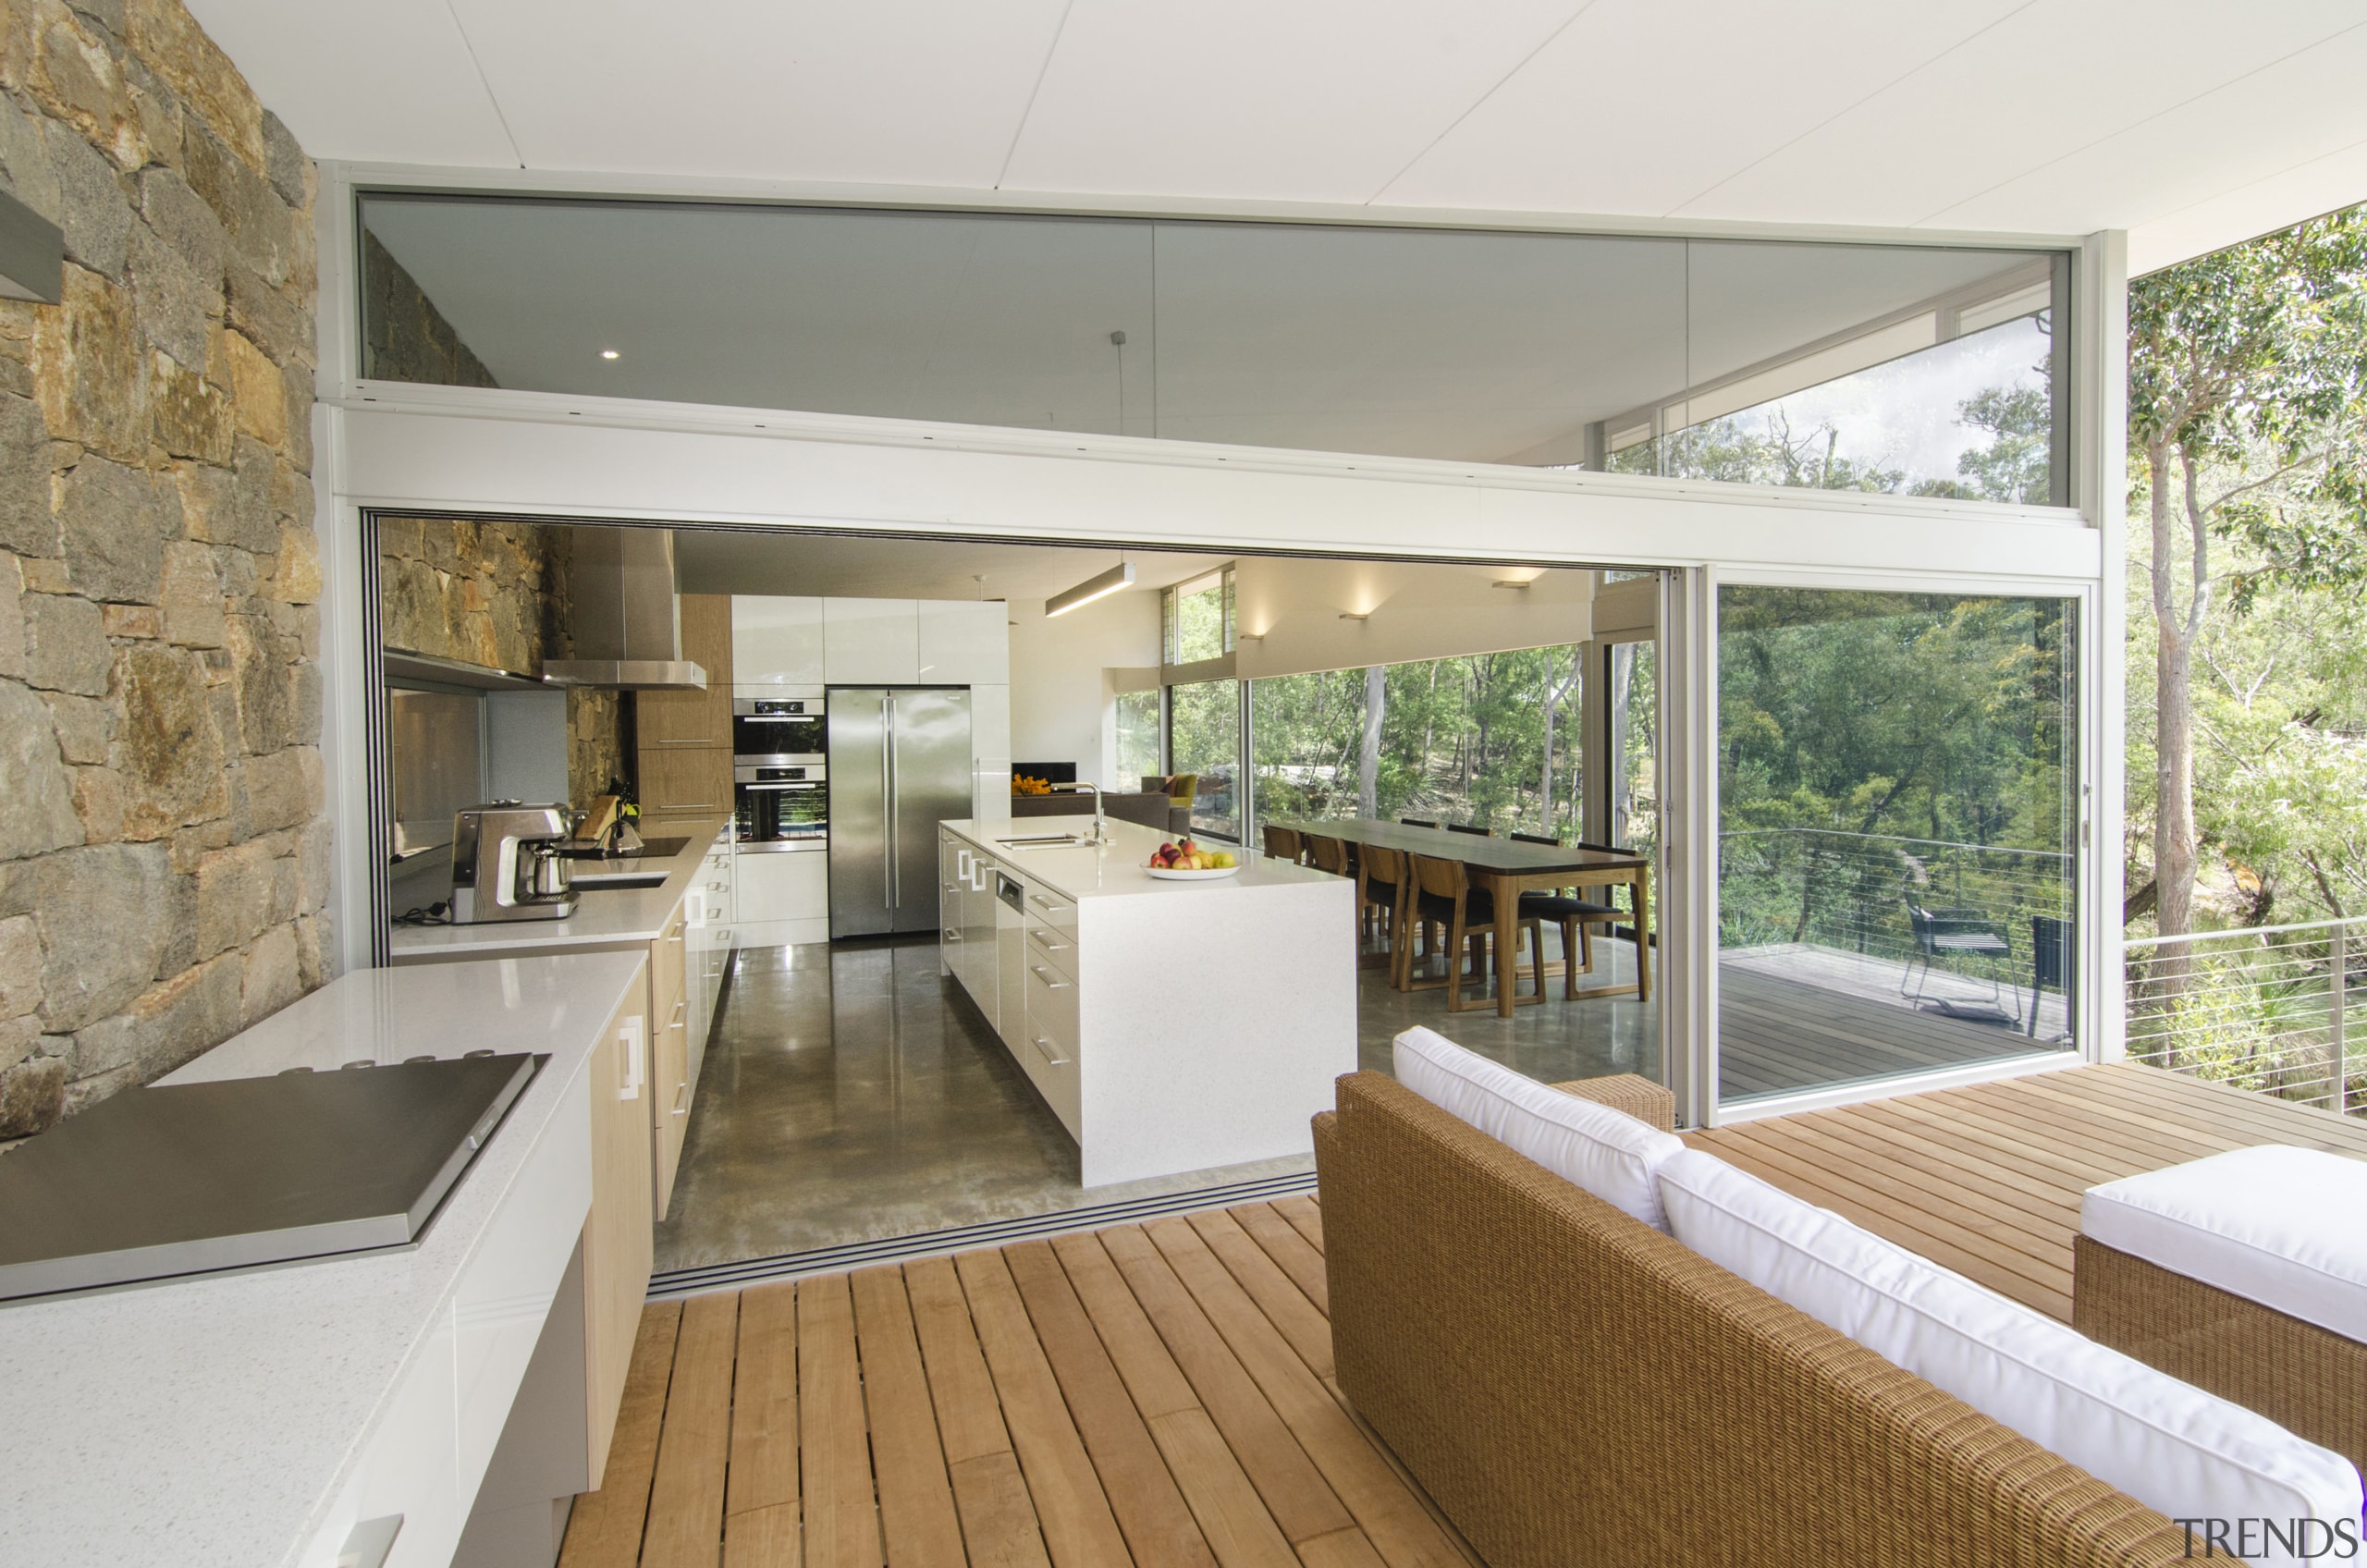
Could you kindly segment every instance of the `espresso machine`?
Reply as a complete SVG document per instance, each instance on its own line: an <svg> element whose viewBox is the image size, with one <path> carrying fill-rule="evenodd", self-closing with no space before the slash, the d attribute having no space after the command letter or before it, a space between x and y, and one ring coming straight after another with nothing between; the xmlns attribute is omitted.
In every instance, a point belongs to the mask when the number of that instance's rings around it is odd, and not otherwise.
<svg viewBox="0 0 2367 1568"><path fill-rule="evenodd" d="M456 815L452 850L451 921L455 924L568 918L577 908L569 863L561 852L571 833L568 811L559 805L525 805L512 800L463 809Z"/></svg>

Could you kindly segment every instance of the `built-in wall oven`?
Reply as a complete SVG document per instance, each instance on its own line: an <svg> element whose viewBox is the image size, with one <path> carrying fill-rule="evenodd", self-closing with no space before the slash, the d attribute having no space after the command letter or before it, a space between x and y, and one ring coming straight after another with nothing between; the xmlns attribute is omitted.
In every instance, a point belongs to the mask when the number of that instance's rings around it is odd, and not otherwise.
<svg viewBox="0 0 2367 1568"><path fill-rule="evenodd" d="M743 757L734 766L738 853L827 851L828 844L828 799L826 770L823 765L749 764Z"/></svg>
<svg viewBox="0 0 2367 1568"><path fill-rule="evenodd" d="M827 753L825 693L817 688L793 691L780 695L754 698L738 697L732 702L735 764L742 766L823 765Z"/></svg>

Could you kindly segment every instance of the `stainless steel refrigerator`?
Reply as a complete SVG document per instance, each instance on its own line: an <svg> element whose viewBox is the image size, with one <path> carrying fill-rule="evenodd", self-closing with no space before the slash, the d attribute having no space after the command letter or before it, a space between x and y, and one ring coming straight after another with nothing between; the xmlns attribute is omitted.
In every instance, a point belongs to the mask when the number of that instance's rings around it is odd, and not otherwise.
<svg viewBox="0 0 2367 1568"><path fill-rule="evenodd" d="M968 688L831 688L827 694L831 937L836 937L938 929L938 823L972 816L972 709Z"/></svg>

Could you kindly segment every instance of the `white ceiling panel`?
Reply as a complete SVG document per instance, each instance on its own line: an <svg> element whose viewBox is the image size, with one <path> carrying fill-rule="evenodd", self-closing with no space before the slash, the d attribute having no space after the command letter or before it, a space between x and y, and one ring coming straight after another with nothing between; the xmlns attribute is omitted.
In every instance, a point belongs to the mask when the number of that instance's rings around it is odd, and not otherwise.
<svg viewBox="0 0 2367 1568"><path fill-rule="evenodd" d="M1840 223L1906 226L1928 223L1985 191L2345 30L2361 19L2356 0L2292 0L2246 6L2238 27L2222 0L2151 0L2139 18L2123 7L2083 0L2037 0L1678 209L1686 216L1783 221L1807 216Z"/></svg>
<svg viewBox="0 0 2367 1568"><path fill-rule="evenodd" d="M2320 157L2204 200L2129 231L2129 263L2132 276L2208 252L2313 215L2353 204L2367 189L2367 139Z"/></svg>
<svg viewBox="0 0 2367 1568"><path fill-rule="evenodd" d="M1981 0L1953 7L1903 6L1883 0L1811 0L1783 7L1725 0L1681 7L1658 0L1600 0L1376 199L1392 204L1497 206L1510 209L1664 214L1832 116L1837 108L1941 55L2025 1Z"/></svg>
<svg viewBox="0 0 2367 1568"><path fill-rule="evenodd" d="M1365 0L1216 0L1188 7L1146 6L1123 0L1075 0L1003 183L1017 189L1348 202L1364 202L1582 7L1580 0L1497 0L1484 6L1429 0L1375 6Z"/></svg>
<svg viewBox="0 0 2367 1568"><path fill-rule="evenodd" d="M190 10L312 156L491 167L517 165L518 158L445 0L349 0L333 6L317 0L192 0Z"/></svg>
<svg viewBox="0 0 2367 1568"><path fill-rule="evenodd" d="M2177 208L2193 190L2229 191L2331 153L2359 138L2354 95L2367 73L2367 25L2361 25L2316 48L2302 51L2178 104L1933 215L1944 227L1988 227L2003 214L2033 214L2045 224L2103 209L2108 226L2128 227ZM2239 138L2220 134L2229 125L2259 126L2259 134Z"/></svg>
<svg viewBox="0 0 2367 1568"><path fill-rule="evenodd" d="M1058 29L1064 0L1001 0L991 6L948 0L869 0L859 6L808 0L715 0L688 14L658 15L634 0L455 0L458 12L530 168L983 187L993 184Z"/></svg>

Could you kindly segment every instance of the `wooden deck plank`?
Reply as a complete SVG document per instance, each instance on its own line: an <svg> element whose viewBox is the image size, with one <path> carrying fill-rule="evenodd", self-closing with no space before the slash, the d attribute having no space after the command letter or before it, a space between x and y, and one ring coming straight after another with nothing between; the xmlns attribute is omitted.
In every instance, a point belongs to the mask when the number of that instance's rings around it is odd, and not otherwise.
<svg viewBox="0 0 2367 1568"><path fill-rule="evenodd" d="M1039 1241L1006 1246L1001 1253L1137 1568L1214 1568L1216 1560L1163 1456L1050 1246Z"/></svg>
<svg viewBox="0 0 2367 1568"><path fill-rule="evenodd" d="M1103 1568L1130 1562L1124 1540L1079 1436L1062 1401L1060 1389L1000 1252L961 1254L955 1264L1048 1550L1055 1568Z"/></svg>
<svg viewBox="0 0 2367 1568"><path fill-rule="evenodd" d="M730 1427L727 1515L786 1506L794 1525L799 1500L794 1286L784 1281L754 1287L740 1292L740 1319Z"/></svg>
<svg viewBox="0 0 2367 1568"><path fill-rule="evenodd" d="M1352 1529L1300 1544L1297 1551L1304 1568L1385 1568L1384 1562L1361 1529Z"/></svg>
<svg viewBox="0 0 2367 1568"><path fill-rule="evenodd" d="M1321 1254L1269 1204L1247 1204L1229 1212L1329 1321L1328 1283Z"/></svg>
<svg viewBox="0 0 2367 1568"><path fill-rule="evenodd" d="M1147 1420L1180 1410L1200 1408L1196 1395L1094 1232L1077 1232L1055 1238L1051 1245L1138 1410Z"/></svg>
<svg viewBox="0 0 2367 1568"><path fill-rule="evenodd" d="M788 1502L727 1514L721 1568L801 1568L801 1513L798 1503Z"/></svg>
<svg viewBox="0 0 2367 1568"><path fill-rule="evenodd" d="M1264 1394L1140 1227L1127 1226L1101 1231L1101 1241L1133 1292L1285 1536L1294 1543L1350 1526L1356 1523Z"/></svg>
<svg viewBox="0 0 2367 1568"><path fill-rule="evenodd" d="M1300 1194L1274 1200L1270 1207L1297 1231L1312 1248L1319 1255L1324 1251L1319 1206L1311 1195Z"/></svg>
<svg viewBox="0 0 2367 1568"><path fill-rule="evenodd" d="M1149 1425L1159 1450L1187 1501L1199 1528L1222 1568L1299 1568L1299 1558L1206 1411L1197 1405L1154 1417Z"/></svg>
<svg viewBox="0 0 2367 1568"><path fill-rule="evenodd" d="M969 1306L950 1258L939 1257L910 1262L903 1267L907 1292L933 1397L942 1448L950 1465L991 1453L1012 1452L1009 1435L970 1316Z"/></svg>
<svg viewBox="0 0 2367 1568"><path fill-rule="evenodd" d="M949 1466L971 1568L1049 1568L1049 1561L1026 1486L1014 1453L1008 1449L970 1458Z"/></svg>
<svg viewBox="0 0 2367 1568"><path fill-rule="evenodd" d="M804 1279L796 1284L801 1419L800 1462L804 1514L804 1557L808 1568L881 1568L883 1559L850 1288L844 1274Z"/></svg>
<svg viewBox="0 0 2367 1568"><path fill-rule="evenodd" d="M641 1560L644 1568L714 1568L721 1549L739 1305L737 1292L692 1297L684 1303Z"/></svg>
<svg viewBox="0 0 2367 1568"><path fill-rule="evenodd" d="M889 1568L962 1568L965 1559L963 1537L901 1269L891 1265L856 1271L850 1277L862 1378L871 1435L871 1454L883 1547Z"/></svg>
<svg viewBox="0 0 2367 1568"><path fill-rule="evenodd" d="M1834 1136L1808 1118L1749 1124L1735 1130L1741 1141L1782 1153L1826 1174L1830 1183L1845 1183L1907 1213L1930 1212L1929 1200L1936 1191L1947 1194L1949 1222L2004 1248L2026 1251L2042 1247L2067 1218L2076 1219L2076 1207L2055 1201L2042 1216L1997 1201L1971 1183L1953 1182L1939 1187L1900 1150Z"/></svg>
<svg viewBox="0 0 2367 1568"><path fill-rule="evenodd" d="M1184 1291L1266 1398L1336 1496L1392 1568L1462 1568L1464 1560L1412 1491L1350 1419L1331 1390L1309 1369L1186 1223L1166 1219L1143 1229L1163 1269ZM1293 1535L1294 1544L1312 1535Z"/></svg>
<svg viewBox="0 0 2367 1568"><path fill-rule="evenodd" d="M1266 1317L1319 1378L1334 1374L1330 1325L1328 1319L1232 1216L1220 1209L1190 1214L1188 1222Z"/></svg>
<svg viewBox="0 0 2367 1568"><path fill-rule="evenodd" d="M635 1568L639 1562L682 1308L679 1301L646 1305L636 1329L634 1348L606 1465L598 1488L577 1498L570 1515L558 1568Z"/></svg>

